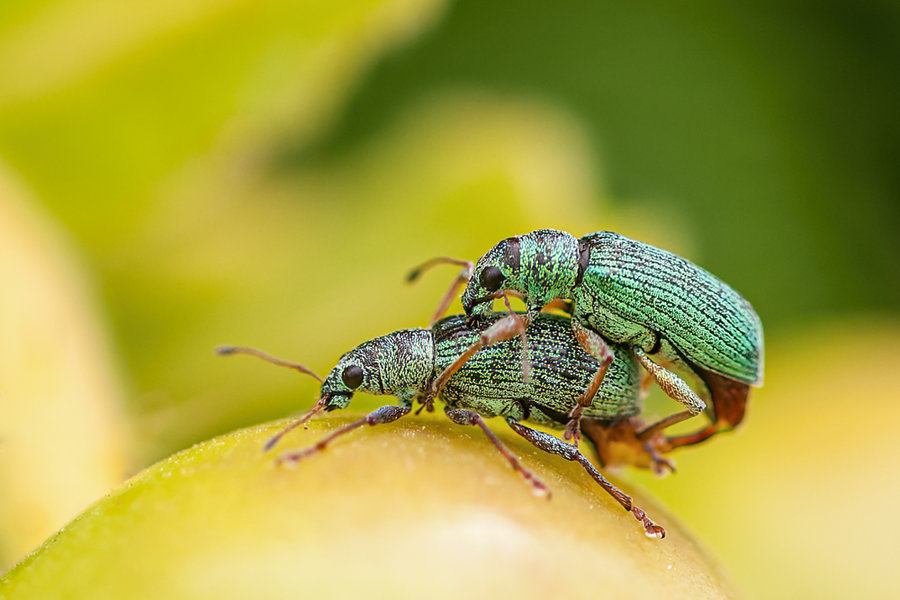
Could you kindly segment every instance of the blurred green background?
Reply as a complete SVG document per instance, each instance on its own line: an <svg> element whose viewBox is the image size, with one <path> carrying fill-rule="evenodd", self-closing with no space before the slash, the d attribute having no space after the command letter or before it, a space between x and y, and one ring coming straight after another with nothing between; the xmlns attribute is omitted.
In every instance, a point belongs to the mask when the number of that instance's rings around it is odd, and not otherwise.
<svg viewBox="0 0 900 600"><path fill-rule="evenodd" d="M677 455L679 473L661 480L628 471L620 475L652 488L714 552L750 597L893 597L900 589L891 558L900 555L893 427L900 419L900 398L890 379L900 371L900 114L900 8L879 0L757 3L573 2L559 4L421 0L318 2L224 0L115 2L111 0L7 1L0 4L0 488L0 571L7 568L89 503L132 472L196 441L306 408L316 396L316 382L258 364L217 360L211 349L219 343L251 344L326 372L341 353L363 340L396 329L423 325L454 272L432 273L413 289L402 284L407 268L438 253L475 259L502 237L546 226L580 234L609 228L686 256L723 278L753 303L765 324L767 347L767 385L753 394L746 424L739 432ZM355 409L368 410L382 401L359 397Z"/></svg>

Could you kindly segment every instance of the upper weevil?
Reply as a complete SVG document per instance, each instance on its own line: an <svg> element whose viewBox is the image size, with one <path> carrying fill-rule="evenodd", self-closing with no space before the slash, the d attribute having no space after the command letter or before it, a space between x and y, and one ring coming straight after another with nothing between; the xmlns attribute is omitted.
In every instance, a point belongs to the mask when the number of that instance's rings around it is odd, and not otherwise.
<svg viewBox="0 0 900 600"><path fill-rule="evenodd" d="M581 464L589 475L640 521L649 537L664 537L665 529L653 523L631 498L613 485L573 446L552 435L529 428L524 421L559 429L569 421L568 413L599 366L598 361L584 351L574 339L569 320L552 314L534 318L528 340L537 352L528 382L521 379L522 355L517 343L508 339L482 349L450 376L438 395L447 403L446 415L457 424L478 426L511 464L540 494L549 494L548 488L511 453L480 417L502 416L515 432L543 450ZM317 377L322 383L320 399L308 414L279 433L265 447L269 450L283 435L319 411L346 408L357 391L398 397L399 406L387 405L339 429L307 449L280 455L280 461L293 462L319 451L337 437L362 426L389 423L409 413L415 400L428 390L434 378L452 364L460 352L498 334L498 330L509 327L510 321L501 313L469 318L462 316L448 317L434 324L432 328L402 330L367 341L342 356L325 380L301 365L279 360L251 348L220 347L219 354L249 353ZM585 407L585 415L597 419L617 421L628 420L640 411L640 375L634 356L627 348L613 344L608 372L590 406ZM642 450L665 462L649 444Z"/></svg>
<svg viewBox="0 0 900 600"><path fill-rule="evenodd" d="M588 406L610 359L608 341L629 346L643 366L669 396L686 406L687 410L671 415L641 432L643 438L705 410L706 404L676 372L693 379L700 394L712 403L712 423L695 433L669 438L666 450L703 441L719 431L733 429L744 415L750 385L761 386L763 375L763 335L761 323L751 305L736 291L698 265L669 252L606 230L577 238L560 230L544 229L502 240L459 277L468 282L462 297L463 309L471 316L491 311L492 300L510 293L522 297L528 309L523 318L511 313L508 318L519 326L507 328L509 337L522 333L546 305L563 300L567 301L575 333L583 347L602 362L593 382L574 409L565 437L577 437L583 405ZM430 390L432 397L446 379L439 376ZM441 262L462 262L440 258L425 265Z"/></svg>

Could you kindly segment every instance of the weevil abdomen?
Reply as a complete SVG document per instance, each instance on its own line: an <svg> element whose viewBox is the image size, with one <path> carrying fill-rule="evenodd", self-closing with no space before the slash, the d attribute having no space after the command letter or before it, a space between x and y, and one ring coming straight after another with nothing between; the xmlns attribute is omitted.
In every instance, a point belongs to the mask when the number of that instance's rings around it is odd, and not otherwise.
<svg viewBox="0 0 900 600"><path fill-rule="evenodd" d="M744 383L758 385L762 378L762 328L758 317L748 302L729 286L702 268L674 254L611 232L599 232L582 237L581 244L589 250L588 264L580 286L574 290L577 318L616 343L633 343L652 353L662 335L690 361L702 368Z"/></svg>
<svg viewBox="0 0 900 600"><path fill-rule="evenodd" d="M519 338L502 341L487 347L473 355L448 381L441 391L441 397L449 404L474 410L485 416L501 416L563 428L569 419L567 415L590 382L600 363L581 348L573 333L569 319L543 313L527 328L528 358L531 362L530 377L526 380L522 378L523 354ZM625 348L613 344L614 359L590 407L585 410L586 417L602 419L620 419L638 414L641 408L639 398L640 380L639 369L632 354ZM468 320L463 316L448 317L433 326L435 371L439 373L448 366L492 324L507 313L495 313L485 317Z"/></svg>

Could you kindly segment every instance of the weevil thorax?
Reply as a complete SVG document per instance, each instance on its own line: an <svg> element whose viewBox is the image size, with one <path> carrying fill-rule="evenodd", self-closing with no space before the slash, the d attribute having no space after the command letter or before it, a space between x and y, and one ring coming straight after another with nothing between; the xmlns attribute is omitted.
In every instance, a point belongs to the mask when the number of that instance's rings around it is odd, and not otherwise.
<svg viewBox="0 0 900 600"><path fill-rule="evenodd" d="M360 391L376 395L393 395L405 401L411 401L420 390L424 390L432 378L434 367L434 341L430 330L421 328L398 331L367 341L343 355L325 379L321 389L321 396L326 399L324 407L326 411L345 408L349 405L354 393Z"/></svg>
<svg viewBox="0 0 900 600"><path fill-rule="evenodd" d="M478 261L462 298L462 304L468 314L488 314L492 309L492 303L484 300L497 290L509 290L522 294L529 310L538 310L555 298L569 298L578 278L579 266L579 242L573 235L562 231L550 229L542 229L501 241ZM494 269L499 269L499 275Z"/></svg>
<svg viewBox="0 0 900 600"><path fill-rule="evenodd" d="M521 246L521 285L529 310L538 310L551 301L557 298L570 298L572 289L576 284L579 267L579 240L567 232L550 229L544 229L532 232L522 237Z"/></svg>

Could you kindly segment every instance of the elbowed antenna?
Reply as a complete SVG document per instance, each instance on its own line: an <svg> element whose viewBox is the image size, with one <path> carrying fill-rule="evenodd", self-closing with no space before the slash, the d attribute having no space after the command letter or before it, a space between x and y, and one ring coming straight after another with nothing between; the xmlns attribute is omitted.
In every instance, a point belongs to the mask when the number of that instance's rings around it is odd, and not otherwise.
<svg viewBox="0 0 900 600"><path fill-rule="evenodd" d="M450 264L463 267L456 279L454 279L435 311L429 323L429 327L439 320L447 311L454 298L457 294L461 286L468 282L472 275L474 267L474 263L470 261L443 256L439 256L431 259L419 265L410 271L407 277L407 282L412 283L425 271L439 264Z"/></svg>
<svg viewBox="0 0 900 600"><path fill-rule="evenodd" d="M467 273L466 280L470 277L475 265L472 261L443 256L439 256L428 260L412 269L407 276L407 282L412 283L425 271L439 264L451 264L463 267L465 273Z"/></svg>
<svg viewBox="0 0 900 600"><path fill-rule="evenodd" d="M286 367L311 376L317 379L320 383L324 383L324 379L312 370L298 363L287 361L277 358L255 348L236 346L220 346L215 349L216 354L224 356L239 354L251 355L276 365ZM284 435L308 421L311 417L323 409L327 399L321 396L312 408L299 419L286 427L267 441L263 448L264 453L275 446Z"/></svg>
<svg viewBox="0 0 900 600"><path fill-rule="evenodd" d="M215 349L216 354L224 356L238 354L244 354L254 356L276 365L290 368L302 373L310 375L315 378L321 383L324 383L324 379L319 375L310 369L298 363L287 361L277 358L257 349L249 347L233 346L222 345Z"/></svg>

